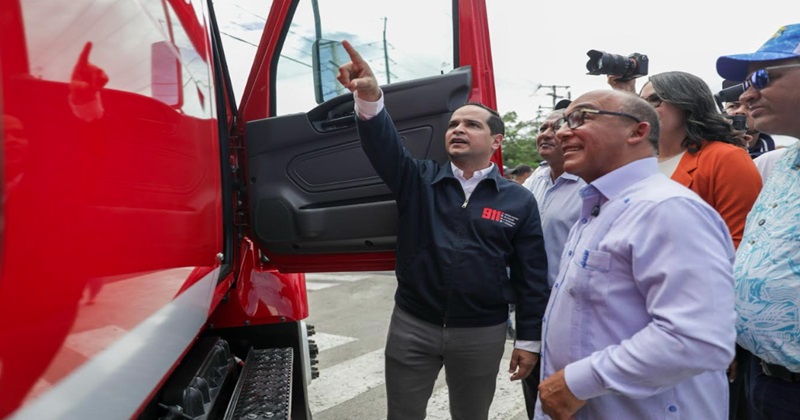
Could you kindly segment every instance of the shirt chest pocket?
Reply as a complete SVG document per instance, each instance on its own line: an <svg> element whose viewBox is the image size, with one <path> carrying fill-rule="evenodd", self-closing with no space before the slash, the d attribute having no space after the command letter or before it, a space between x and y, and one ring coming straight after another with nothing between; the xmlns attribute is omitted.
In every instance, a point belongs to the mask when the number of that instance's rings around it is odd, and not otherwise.
<svg viewBox="0 0 800 420"><path fill-rule="evenodd" d="M573 259L573 263L577 266L573 268L576 272L575 280L569 291L570 294L579 296L592 301L604 301L608 293L612 261L611 254L603 251L589 250L584 250L578 257Z"/></svg>

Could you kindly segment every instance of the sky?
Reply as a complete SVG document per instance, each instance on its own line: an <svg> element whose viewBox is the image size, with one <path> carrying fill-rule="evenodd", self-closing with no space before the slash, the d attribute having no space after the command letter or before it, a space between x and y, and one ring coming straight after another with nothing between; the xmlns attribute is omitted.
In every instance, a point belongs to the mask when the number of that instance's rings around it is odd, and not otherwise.
<svg viewBox="0 0 800 420"><path fill-rule="evenodd" d="M518 0L486 0L492 50L498 109L501 113L516 111L522 120L534 119L552 105L551 89L546 86L561 86L554 91L559 96L574 98L593 89L607 89L606 76L586 75L587 51L594 49L625 56L635 52L649 57L649 74L680 69L703 78L715 93L720 89L722 80L716 73L716 59L722 55L756 51L781 25L800 22L800 2L771 0L731 0L724 2L696 0L635 1L631 0L597 1L580 0L552 1ZM436 33L437 25L424 23L421 17L404 22L391 21L390 31L399 51L424 50L431 39L444 35ZM239 31L239 36L257 42L260 31L249 35L241 31L250 24L244 21L267 15L264 6L270 0L215 0L219 15L225 15L224 8L234 16L235 25L227 27L229 32ZM381 15L381 10L361 11L356 7L338 9L341 0L320 0L321 8L333 7L348 15L361 26L369 25L381 27L375 15ZM407 0L397 0L414 19L419 7L410 7ZM399 71L413 62L399 55L395 69ZM255 50L253 46L242 44L238 46L244 53ZM376 1L369 4L375 9L394 6L378 6L385 1ZM646 76L637 80L637 90L647 81ZM413 40L413 46L400 45L402 39ZM240 51L226 51L229 59ZM429 11L429 15L440 16L442 11ZM782 143L791 143L793 139L777 139ZM232 2L244 7L228 7Z"/></svg>
<svg viewBox="0 0 800 420"><path fill-rule="evenodd" d="M539 106L552 107L551 89L536 89L540 85L568 86L573 98L591 90L608 88L606 76L586 75L587 51L594 49L625 56L635 52L647 55L649 59L649 75L674 70L686 71L704 79L715 93L721 88L722 79L716 74L716 59L722 55L754 52L782 25L800 22L800 2L768 0L734 0L722 2L698 0L634 1L629 0L597 1L574 0L570 1L487 0L487 5L499 112L515 111L524 119L535 119ZM637 90L647 81L645 76L637 80ZM566 89L557 89L557 95L566 95ZM793 142L789 137L780 142Z"/></svg>

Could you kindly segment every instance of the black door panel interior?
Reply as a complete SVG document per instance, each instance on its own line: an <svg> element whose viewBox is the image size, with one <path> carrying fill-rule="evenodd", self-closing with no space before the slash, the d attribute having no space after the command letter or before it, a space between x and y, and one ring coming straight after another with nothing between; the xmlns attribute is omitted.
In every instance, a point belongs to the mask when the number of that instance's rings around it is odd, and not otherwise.
<svg viewBox="0 0 800 420"><path fill-rule="evenodd" d="M248 157L250 212L251 224L256 240L272 254L327 254L394 250L396 230L396 205L388 189L376 174L362 150L354 124L352 95L342 95L318 106L307 114L293 114L249 122L246 126L246 144ZM451 112L467 101L471 88L471 72L468 66L443 75L384 86L385 104L401 134L404 145L415 158L445 161L444 137Z"/></svg>

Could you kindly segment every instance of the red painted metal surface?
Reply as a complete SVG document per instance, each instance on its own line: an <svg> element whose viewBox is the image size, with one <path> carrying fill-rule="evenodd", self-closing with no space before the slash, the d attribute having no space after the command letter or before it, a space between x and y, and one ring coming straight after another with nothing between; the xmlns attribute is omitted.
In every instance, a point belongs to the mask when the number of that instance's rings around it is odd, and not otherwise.
<svg viewBox="0 0 800 420"><path fill-rule="evenodd" d="M3 234L0 281L0 418L27 399L47 390L218 266L215 257L222 247L220 162L206 30L202 20L204 3L179 1L180 8L171 7L172 2L145 1L143 10L136 2L120 1L97 4L87 0L54 3L11 0L0 4L2 81L3 145ZM159 69L151 54L156 43L168 43L173 54L180 80L171 97L183 99L171 104L154 94L154 75ZM165 32L163 22L172 25Z"/></svg>
<svg viewBox="0 0 800 420"><path fill-rule="evenodd" d="M219 140L205 1L197 0L92 1L46 2L27 0L0 1L0 48L3 163L0 268L0 418L57 383L220 266L216 258L223 246ZM235 272L220 281L210 298L209 321L220 327L305 319L309 312L303 274L278 274L276 266L284 272L383 270L394 266L394 253L344 254L307 257L269 255L275 265L261 266L254 246L245 238L239 245ZM496 106L484 7L481 1L460 0L460 65L473 65L473 98L492 107ZM241 122L270 116L272 61L292 1L274 0L240 110Z"/></svg>
<svg viewBox="0 0 800 420"><path fill-rule="evenodd" d="M304 274L281 273L260 265L255 248L250 240L244 240L241 245L240 279L235 286L209 319L209 324L215 328L240 327L246 325L253 325L301 320L307 318L309 313Z"/></svg>
<svg viewBox="0 0 800 420"><path fill-rule="evenodd" d="M472 65L472 90L470 101L481 103L493 109L497 109L497 103L490 41L486 6L483 1L465 0L458 0L459 12L458 24L459 28L459 54L461 66ZM503 166L501 149L497 149L492 159L502 171Z"/></svg>
<svg viewBox="0 0 800 420"><path fill-rule="evenodd" d="M270 10L249 77L239 107L240 120L244 122L266 118L272 115L270 100L273 93L272 76L276 69L272 68L272 61L278 51L278 44L283 26L287 19L293 0L273 0ZM238 127L239 134L244 134L244 124Z"/></svg>

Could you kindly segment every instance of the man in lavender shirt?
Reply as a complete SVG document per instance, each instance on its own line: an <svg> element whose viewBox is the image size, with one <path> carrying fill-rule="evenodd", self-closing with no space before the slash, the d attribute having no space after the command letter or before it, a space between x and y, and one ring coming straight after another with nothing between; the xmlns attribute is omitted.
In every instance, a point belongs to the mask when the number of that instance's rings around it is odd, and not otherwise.
<svg viewBox="0 0 800 420"><path fill-rule="evenodd" d="M659 121L652 107L636 96L616 91L592 91L576 99L565 111L566 117L557 133L565 155L564 169L590 183L580 191L582 202L580 218L570 233L544 318L540 398L534 418L575 419L728 419L728 387L725 372L734 355L735 321L732 267L735 252L726 225L717 213L694 193L659 173L654 153L658 138Z"/></svg>

